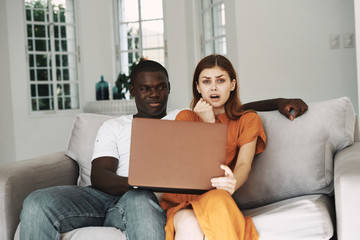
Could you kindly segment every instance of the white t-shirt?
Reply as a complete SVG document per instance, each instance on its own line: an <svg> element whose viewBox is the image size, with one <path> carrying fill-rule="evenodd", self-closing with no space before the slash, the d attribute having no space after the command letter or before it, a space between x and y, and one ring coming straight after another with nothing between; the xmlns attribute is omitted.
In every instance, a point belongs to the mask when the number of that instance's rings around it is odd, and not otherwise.
<svg viewBox="0 0 360 240"><path fill-rule="evenodd" d="M98 131L96 139L95 138L94 149L92 160L93 160L99 157L103 157L107 156L117 158L119 162L117 170L117 175L125 177L128 177L129 165L130 146L131 138L131 131L133 115L125 115L117 118L108 120L102 124ZM167 115L161 119L174 120L176 116L180 110L173 110Z"/></svg>

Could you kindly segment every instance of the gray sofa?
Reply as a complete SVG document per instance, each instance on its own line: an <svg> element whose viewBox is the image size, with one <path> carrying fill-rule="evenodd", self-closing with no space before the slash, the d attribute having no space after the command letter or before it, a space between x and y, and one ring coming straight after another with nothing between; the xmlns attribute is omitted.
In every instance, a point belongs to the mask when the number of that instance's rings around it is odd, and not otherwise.
<svg viewBox="0 0 360 240"><path fill-rule="evenodd" d="M353 108L349 98L342 98L310 104L307 113L293 121L289 121L277 112L259 112L268 138L266 150L255 158L252 171L246 184L233 195L236 202L245 215L252 216L261 240L278 239L343 239L347 240L360 239L360 206L358 202L360 195L360 150L359 133ZM90 184L90 161L93 143L98 127L106 120L115 117L95 114L79 114L75 119L69 146L65 151L27 160L0 165L0 240L18 239L17 227L20 221L19 216L24 198L34 190L51 186L75 184L86 185ZM124 233L116 229L105 227L87 227L63 234L61 239L125 239Z"/></svg>

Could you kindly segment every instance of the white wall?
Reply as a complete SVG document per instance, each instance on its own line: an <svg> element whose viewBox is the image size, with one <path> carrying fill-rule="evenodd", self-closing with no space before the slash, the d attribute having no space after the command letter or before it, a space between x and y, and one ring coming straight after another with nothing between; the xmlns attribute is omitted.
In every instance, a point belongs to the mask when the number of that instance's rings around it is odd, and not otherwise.
<svg viewBox="0 0 360 240"><path fill-rule="evenodd" d="M63 114L57 114L35 115L30 113L28 100L29 92L27 81L25 38L24 9L22 0L0 0L1 5L1 32L5 37L1 39L1 77L2 81L1 98L6 103L1 106L2 113L8 114L1 118L1 136L7 136L1 139L1 161L7 161L22 160L57 151L62 151L66 149L74 117L81 110ZM78 0L75 7L77 8L78 40L80 48L80 68L81 108L88 101L95 101L95 85L102 74L112 86L116 79L114 40L113 29L113 5L112 0L99 1L95 0ZM167 62L172 89L169 101L171 106L178 108L187 107L191 99L190 84L188 80L192 73L192 68L196 61L187 61L188 58L192 59L192 55L187 55L188 50L194 49L193 43L187 38L189 29L185 26L190 20L184 20L189 16L185 6L189 5L186 0L167 2L165 12L168 19L166 30L169 36L168 43L168 54L172 58Z"/></svg>
<svg viewBox="0 0 360 240"><path fill-rule="evenodd" d="M356 38L356 45L359 46L360 46L360 0L355 0L354 3L355 22L355 26ZM357 92L360 93L360 78L359 80L360 72L360 48L356 48L357 64L357 73L358 79L357 83L358 85ZM360 97L358 97L358 101L359 107L360 108ZM360 109L359 109L358 113L360 113Z"/></svg>
<svg viewBox="0 0 360 240"><path fill-rule="evenodd" d="M114 40L113 30L114 28L112 20L113 20L112 0L104 0L100 2L97 0L77 0L77 18L79 42L81 57L80 67L83 91L82 92L82 102L91 101L95 100L95 84L100 80L100 76L104 75L105 80L110 83L111 87L114 86L114 82L116 81L116 72L114 64L115 59Z"/></svg>
<svg viewBox="0 0 360 240"><path fill-rule="evenodd" d="M240 76L241 97L243 102L274 97L300 97L309 102L329 99L346 95L350 96L356 108L358 100L357 93L355 49L328 49L328 39L330 34L354 33L353 1L349 0L302 0L284 0L262 1L226 0L228 49L228 54ZM21 160L52 152L65 150L76 111L67 114L38 116L30 115L29 110L25 46L24 11L21 0L0 0L0 28L1 32L0 49L0 73L2 86L0 90L1 110L0 130L1 137L1 161ZM113 18L112 0L78 0L76 6L78 10L77 16L80 52L81 107L86 102L95 100L95 84L103 73L106 80L113 84L117 75L114 64L115 56L112 18ZM200 58L197 20L199 16L194 9L196 1L180 0L165 0L164 8L166 23L165 30L168 54L167 65L171 83L170 106L178 108L188 107L191 100L191 82L193 70Z"/></svg>
<svg viewBox="0 0 360 240"><path fill-rule="evenodd" d="M189 108L192 97L191 85L192 73L197 62L196 55L197 48L194 44L197 38L195 36L196 27L194 24L195 19L193 14L194 8L193 1L181 0L176 1L164 1L164 11L165 13L164 18L166 19L165 32L167 36L167 47L168 53L167 68L171 85L171 90L169 100L169 108Z"/></svg>
<svg viewBox="0 0 360 240"><path fill-rule="evenodd" d="M19 0L14 1L10 0L6 0L6 12L12 14L7 14L8 32L8 46L9 56L8 61L10 73L9 82L10 87L8 89L10 96L7 102L12 103L12 115L14 131L13 136L15 145L15 149L4 150L7 152L12 152L14 159L7 159L8 161L21 160L26 159L40 155L64 150L67 145L67 143L73 121L74 113L59 115L50 114L41 116L31 115L29 111L29 104L28 100L29 94L29 88L27 82L25 42L25 31L23 2Z"/></svg>
<svg viewBox="0 0 360 240"><path fill-rule="evenodd" d="M10 78L10 74L8 61L9 57L8 44L7 31L8 33L6 3L5 1L0 1L0 32L2 36L0 38L0 81L1 85L0 90L0 110L1 114L0 121L0 131L1 135L0 142L0 154L1 152L0 162L8 161L15 158L15 148L13 116L11 95L9 90L11 89Z"/></svg>
<svg viewBox="0 0 360 240"><path fill-rule="evenodd" d="M236 19L234 24L237 34L238 52L238 71L240 78L241 97L244 102L265 98L284 97L300 97L309 102L319 101L344 96L350 96L356 110L358 109L358 98L356 74L355 48L343 48L343 33L355 33L353 0L300 0L246 1L240 0L235 2ZM340 34L340 49L329 49L329 38L330 34Z"/></svg>

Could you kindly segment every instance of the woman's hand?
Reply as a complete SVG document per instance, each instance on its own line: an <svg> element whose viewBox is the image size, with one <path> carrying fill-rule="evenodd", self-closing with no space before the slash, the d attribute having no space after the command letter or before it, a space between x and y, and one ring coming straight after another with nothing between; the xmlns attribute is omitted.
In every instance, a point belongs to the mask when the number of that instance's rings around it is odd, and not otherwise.
<svg viewBox="0 0 360 240"><path fill-rule="evenodd" d="M194 111L203 121L204 122L214 123L215 121L215 116L213 111L213 107L208 103L201 98L197 103L194 109Z"/></svg>
<svg viewBox="0 0 360 240"><path fill-rule="evenodd" d="M226 165L222 165L219 167L225 171L225 175L224 177L212 178L211 180L213 188L214 187L217 189L221 189L225 190L231 195L235 192L236 180L233 173L230 168Z"/></svg>

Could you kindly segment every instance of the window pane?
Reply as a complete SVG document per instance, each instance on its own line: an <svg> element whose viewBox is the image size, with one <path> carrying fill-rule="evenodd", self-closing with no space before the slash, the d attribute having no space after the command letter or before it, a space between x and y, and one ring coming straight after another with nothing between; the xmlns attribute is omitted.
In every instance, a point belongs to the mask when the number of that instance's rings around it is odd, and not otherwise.
<svg viewBox="0 0 360 240"><path fill-rule="evenodd" d="M38 92L37 96L44 97L50 97L52 94L51 95L52 91L52 85L38 85Z"/></svg>
<svg viewBox="0 0 360 240"><path fill-rule="evenodd" d="M48 55L36 55L36 66L39 67L46 67L50 66L50 62L48 58Z"/></svg>
<svg viewBox="0 0 360 240"><path fill-rule="evenodd" d="M60 109L70 109L74 106L78 109L78 87L77 64L77 55L75 23L73 3L73 0L54 0L50 1L44 0L24 0L26 18L29 66L29 78L32 106L32 111L51 110L57 110L60 108L54 109L58 102L56 101L57 95L54 96L53 90L58 81L62 82L64 81L71 82L72 87L67 86L67 89L75 89L75 91L70 90L68 98L62 98ZM52 64L52 59L55 59L55 65ZM49 14L51 14L51 20L54 22L50 22ZM52 43L56 49L51 49ZM52 81L55 76L56 81ZM50 32L50 26L53 31ZM45 54L38 54L42 52Z"/></svg>
<svg viewBox="0 0 360 240"><path fill-rule="evenodd" d="M141 14L142 20L146 20L153 19L163 18L163 13L162 0L150 0L152 1L146 0L141 0Z"/></svg>
<svg viewBox="0 0 360 240"><path fill-rule="evenodd" d="M143 48L147 48L162 47L164 46L164 41L163 37L164 33L163 28L163 23L160 19L156 21L149 21L143 22L143 26L142 24L143 30Z"/></svg>
<svg viewBox="0 0 360 240"><path fill-rule="evenodd" d="M67 40L62 40L61 43L61 50L64 51L68 51L68 49Z"/></svg>
<svg viewBox="0 0 360 240"><path fill-rule="evenodd" d="M40 8L38 7L43 8L47 6L47 0L25 0L25 6L27 7Z"/></svg>
<svg viewBox="0 0 360 240"><path fill-rule="evenodd" d="M45 10L34 9L33 12L33 20L36 21L41 22L45 22Z"/></svg>
<svg viewBox="0 0 360 240"><path fill-rule="evenodd" d="M36 71L37 80L40 81L50 81L52 77L51 76L51 72L49 70L45 69L41 69Z"/></svg>
<svg viewBox="0 0 360 240"><path fill-rule="evenodd" d="M26 19L27 21L31 21L32 20L31 16L32 16L31 10L27 9L26 12Z"/></svg>
<svg viewBox="0 0 360 240"><path fill-rule="evenodd" d="M48 34L46 33L46 29L47 29L45 25L34 25L34 30L36 39L37 38L45 38Z"/></svg>
<svg viewBox="0 0 360 240"><path fill-rule="evenodd" d="M32 31L32 25L31 24L27 24L27 35L28 37L32 37L33 36Z"/></svg>
<svg viewBox="0 0 360 240"><path fill-rule="evenodd" d="M121 24L120 27L120 40L121 38L120 44L120 48L125 50L130 49L138 49L140 40L139 37L139 24L137 23L132 23L128 24Z"/></svg>
<svg viewBox="0 0 360 240"><path fill-rule="evenodd" d="M224 4L219 4L221 5L216 5L213 9L213 13L214 31L214 36L220 36L225 34L225 9Z"/></svg>
<svg viewBox="0 0 360 240"><path fill-rule="evenodd" d="M45 40L35 40L35 51L48 51L47 41Z"/></svg>
<svg viewBox="0 0 360 240"><path fill-rule="evenodd" d="M120 0L120 4L119 19L120 22L130 22L139 21L138 8L138 1L136 0Z"/></svg>
<svg viewBox="0 0 360 240"><path fill-rule="evenodd" d="M31 101L32 105L32 111L38 111L38 101L36 99L32 99Z"/></svg>
<svg viewBox="0 0 360 240"><path fill-rule="evenodd" d="M158 49L154 50L144 50L144 52L143 57L149 60L153 60L158 62L164 65L164 53L163 49Z"/></svg>
<svg viewBox="0 0 360 240"><path fill-rule="evenodd" d="M119 74L125 73L124 74L128 75L133 64L138 62L141 57L149 58L164 64L165 60L164 47L164 32L162 0L118 0L119 8L119 40L118 45L120 49L120 65Z"/></svg>
<svg viewBox="0 0 360 240"><path fill-rule="evenodd" d="M204 52L205 56L209 55L213 53L214 53L212 45L212 40L211 42L205 43L204 50Z"/></svg>
<svg viewBox="0 0 360 240"><path fill-rule="evenodd" d="M215 53L226 55L226 46L225 13L225 7L224 0L202 0L202 6L203 40L203 47L204 53L203 51L204 56Z"/></svg>
<svg viewBox="0 0 360 240"><path fill-rule="evenodd" d="M78 85L76 84L59 84L57 85L57 89L58 103L59 109L77 109L79 108L79 104L78 103L77 98L73 97L78 95Z"/></svg>
<svg viewBox="0 0 360 240"><path fill-rule="evenodd" d="M30 70L30 80L32 81L36 80L35 73L35 71L34 70Z"/></svg>
<svg viewBox="0 0 360 240"><path fill-rule="evenodd" d="M34 67L34 55L30 54L29 55L29 67Z"/></svg>
<svg viewBox="0 0 360 240"><path fill-rule="evenodd" d="M64 69L62 70L63 80L70 80L69 69Z"/></svg>
<svg viewBox="0 0 360 240"><path fill-rule="evenodd" d="M71 95L70 86L70 84L65 84L63 85L64 87L64 92L63 90L65 96L66 94L67 96Z"/></svg>
<svg viewBox="0 0 360 240"><path fill-rule="evenodd" d="M37 96L36 89L36 85L31 85L31 97L36 97Z"/></svg>
<svg viewBox="0 0 360 240"><path fill-rule="evenodd" d="M67 33L66 28L68 27L62 26L60 28L60 34L61 38L66 38L66 31ZM70 31L70 30L71 29L67 30ZM73 36L75 35L73 34L72 34ZM70 28L69 26L68 28Z"/></svg>
<svg viewBox="0 0 360 240"><path fill-rule="evenodd" d="M52 98L42 98L38 100L39 108L38 110L52 110L54 108Z"/></svg>
<svg viewBox="0 0 360 240"><path fill-rule="evenodd" d="M29 51L33 51L34 50L33 41L32 40L28 40L28 49Z"/></svg>
<svg viewBox="0 0 360 240"><path fill-rule="evenodd" d="M222 55L226 55L227 51L226 48L226 39L224 36L223 38L217 39L214 41L215 53L222 54Z"/></svg>
<svg viewBox="0 0 360 240"><path fill-rule="evenodd" d="M137 50L136 52L122 52L120 56L121 60L121 73L127 74L128 76L129 72L129 69L131 65L135 62L136 62L136 60L140 58L140 54Z"/></svg>
<svg viewBox="0 0 360 240"><path fill-rule="evenodd" d="M64 67L69 66L68 57L68 55L62 55L62 66L66 66ZM74 58L73 60L73 64L76 62Z"/></svg>
<svg viewBox="0 0 360 240"><path fill-rule="evenodd" d="M59 82L60 81L77 80L78 78L76 68L77 66L76 55L72 54L67 54L69 55L56 55L56 78Z"/></svg>
<svg viewBox="0 0 360 240"><path fill-rule="evenodd" d="M207 11L203 13L203 24L204 40L208 40L212 38L213 35L212 26L211 11Z"/></svg>
<svg viewBox="0 0 360 240"><path fill-rule="evenodd" d="M72 10L72 6L68 6L69 1L65 0L52 0L53 10L53 14L54 22L63 22L61 23L68 22L74 22L74 15Z"/></svg>

